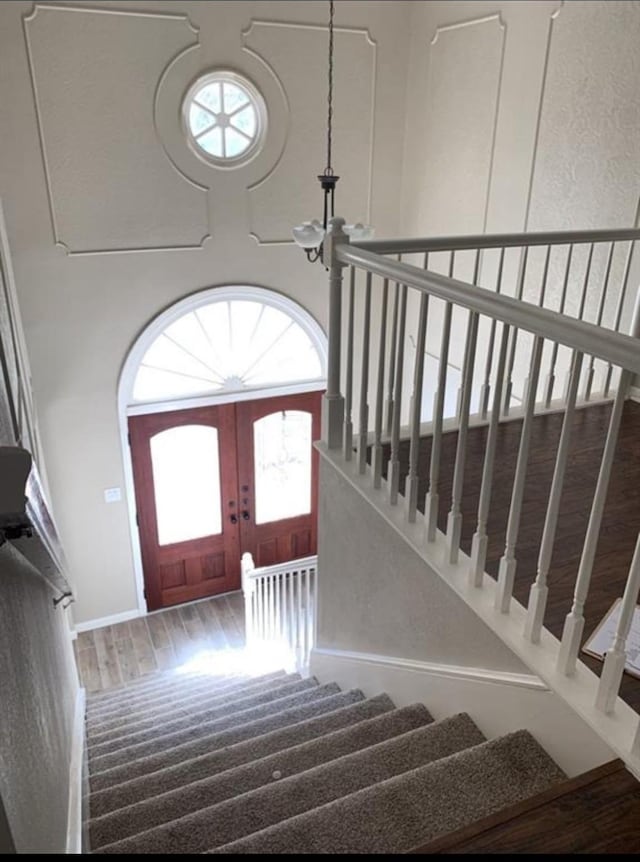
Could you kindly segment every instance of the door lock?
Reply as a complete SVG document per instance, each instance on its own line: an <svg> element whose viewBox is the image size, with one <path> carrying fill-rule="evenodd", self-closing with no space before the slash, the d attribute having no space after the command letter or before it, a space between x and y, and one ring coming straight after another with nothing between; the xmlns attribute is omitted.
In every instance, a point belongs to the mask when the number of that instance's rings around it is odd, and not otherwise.
<svg viewBox="0 0 640 862"><path fill-rule="evenodd" d="M233 524L237 524L238 522L238 518L236 514L234 513L230 515L230 523Z"/></svg>
<svg viewBox="0 0 640 862"><path fill-rule="evenodd" d="M242 517L245 521L250 519L250 514L247 510L243 510L241 514L242 514Z"/></svg>

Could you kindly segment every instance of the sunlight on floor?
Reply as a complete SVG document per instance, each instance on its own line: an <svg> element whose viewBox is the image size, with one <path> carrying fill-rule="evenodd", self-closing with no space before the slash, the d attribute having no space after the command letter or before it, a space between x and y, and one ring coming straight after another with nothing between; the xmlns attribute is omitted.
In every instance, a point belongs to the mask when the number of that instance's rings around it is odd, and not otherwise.
<svg viewBox="0 0 640 862"><path fill-rule="evenodd" d="M296 669L295 655L287 645L270 642L257 642L251 646L238 649L216 650L199 650L186 662L178 666L174 672L178 674L211 674L212 676L233 674L260 675L279 670L293 673Z"/></svg>

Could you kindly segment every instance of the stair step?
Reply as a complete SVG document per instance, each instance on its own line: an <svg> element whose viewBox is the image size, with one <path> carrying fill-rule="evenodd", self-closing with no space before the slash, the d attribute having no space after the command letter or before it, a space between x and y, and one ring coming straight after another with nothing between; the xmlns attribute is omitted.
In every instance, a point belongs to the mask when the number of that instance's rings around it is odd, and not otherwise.
<svg viewBox="0 0 640 862"><path fill-rule="evenodd" d="M483 741L483 736L467 715L461 715L435 724L427 724L282 780L273 781L265 786L210 807L201 807L198 811L105 847L96 852L123 853L199 853L232 841L299 813L307 811L428 763ZM167 821L174 814L169 806L165 812Z"/></svg>
<svg viewBox="0 0 640 862"><path fill-rule="evenodd" d="M172 820L239 795L272 784L276 773L281 777L288 777L360 750L427 724L432 720L426 708L419 703L359 721L355 724L328 732L319 737L251 761L138 803L92 820L90 824L90 842L92 849L115 842L165 823L168 811Z"/></svg>
<svg viewBox="0 0 640 862"><path fill-rule="evenodd" d="M98 733L92 732L89 748L91 756L107 753L125 747L150 740L194 725L200 725L218 718L278 699L299 690L304 690L312 684L307 680L303 680L297 673L290 676L249 688L245 688L198 702L190 709L179 709L164 713L147 721L135 722L127 726Z"/></svg>
<svg viewBox="0 0 640 862"><path fill-rule="evenodd" d="M216 853L403 853L418 845L536 793L566 777L527 731L518 731L381 782L209 851Z"/></svg>
<svg viewBox="0 0 640 862"><path fill-rule="evenodd" d="M100 754L89 750L90 769L100 771L178 747L206 736L214 734L236 725L241 725L306 701L315 699L319 683L314 679L295 681L276 690L281 695L268 703L232 712L205 722L192 722L186 719L176 728L166 733L155 733L145 740L118 748L117 750Z"/></svg>
<svg viewBox="0 0 640 862"><path fill-rule="evenodd" d="M152 720L173 710L189 709L200 701L206 702L214 699L239 696L243 692L249 692L280 683L287 675L279 674L265 678L259 677L249 680L239 680L224 685L210 687L202 686L181 690L179 694L165 694L157 700L144 701L138 705L130 704L127 710L122 709L112 713L99 713L87 719L87 725L92 735L125 726L130 727L137 721Z"/></svg>
<svg viewBox="0 0 640 862"><path fill-rule="evenodd" d="M172 685L157 685L148 695L138 694L128 698L124 697L115 702L94 707L89 706L87 714L89 723L95 720L126 716L145 708L153 709L168 703L174 703L182 697L198 693L220 693L249 684L256 680L235 679L224 682L216 683L205 677L200 677L196 680L190 681L185 680ZM273 678L278 678L286 675L283 671L273 674Z"/></svg>
<svg viewBox="0 0 640 862"><path fill-rule="evenodd" d="M197 673L184 673L178 670L157 671L143 677L138 678L120 686L103 691L92 692L88 698L88 705L93 708L128 700L132 697L138 697L150 694L157 688L178 687L185 684L195 684L202 682L212 685L222 685L231 680L244 679L250 679L250 674L219 674Z"/></svg>
<svg viewBox="0 0 640 862"><path fill-rule="evenodd" d="M334 683L316 687L279 702L282 711L271 713L261 718L247 719L246 723L176 745L172 748L148 755L131 761L125 755L117 765L106 767L106 758L115 758L114 754L103 757L102 769L98 771L98 764L91 763L91 789L98 790L179 763L183 760L197 757L214 750L296 722L311 717L316 707L318 715L322 710L322 700L339 692L339 687Z"/></svg>
<svg viewBox="0 0 640 862"><path fill-rule="evenodd" d="M95 818L116 810L123 810L141 800L145 800L237 767L322 737L335 731L393 711L393 703L387 695L366 699L359 689L335 694L280 716L281 725L271 718L267 727L265 721L256 723L263 725L256 733L239 742L229 741L226 746L180 762L150 774L128 780L101 790L95 786L105 782L92 778L92 792L89 802L91 814Z"/></svg>

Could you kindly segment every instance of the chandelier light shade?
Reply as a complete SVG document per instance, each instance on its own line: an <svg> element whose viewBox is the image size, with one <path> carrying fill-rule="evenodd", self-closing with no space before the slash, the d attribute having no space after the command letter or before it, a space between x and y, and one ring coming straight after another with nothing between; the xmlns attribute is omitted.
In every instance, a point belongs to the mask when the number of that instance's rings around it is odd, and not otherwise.
<svg viewBox="0 0 640 862"><path fill-rule="evenodd" d="M314 262L322 258L322 246L327 230L328 220L334 217L335 211L334 201L335 187L340 177L334 174L332 164L332 122L333 118L334 20L334 0L329 1L328 98L327 125L327 162L324 171L318 177L323 193L323 221L316 219L306 221L293 229L293 237L298 246L304 249L309 261ZM344 230L349 236L351 241L356 242L372 238L375 230L370 226L357 223L344 226Z"/></svg>

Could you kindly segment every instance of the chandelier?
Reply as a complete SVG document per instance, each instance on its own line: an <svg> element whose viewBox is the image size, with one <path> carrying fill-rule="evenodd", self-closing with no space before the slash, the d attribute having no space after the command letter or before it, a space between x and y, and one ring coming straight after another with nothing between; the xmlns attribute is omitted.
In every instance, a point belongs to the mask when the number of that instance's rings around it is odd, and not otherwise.
<svg viewBox="0 0 640 862"><path fill-rule="evenodd" d="M304 250L309 261L314 262L321 259L323 243L329 219L334 217L335 186L340 178L334 172L332 165L333 92L334 50L334 0L329 1L329 12L328 89L327 136L326 143L327 158L325 170L318 177L323 193L323 220L313 219L293 228L293 236L296 243ZM344 226L343 230L355 241L371 238L374 232L371 226L358 223Z"/></svg>

